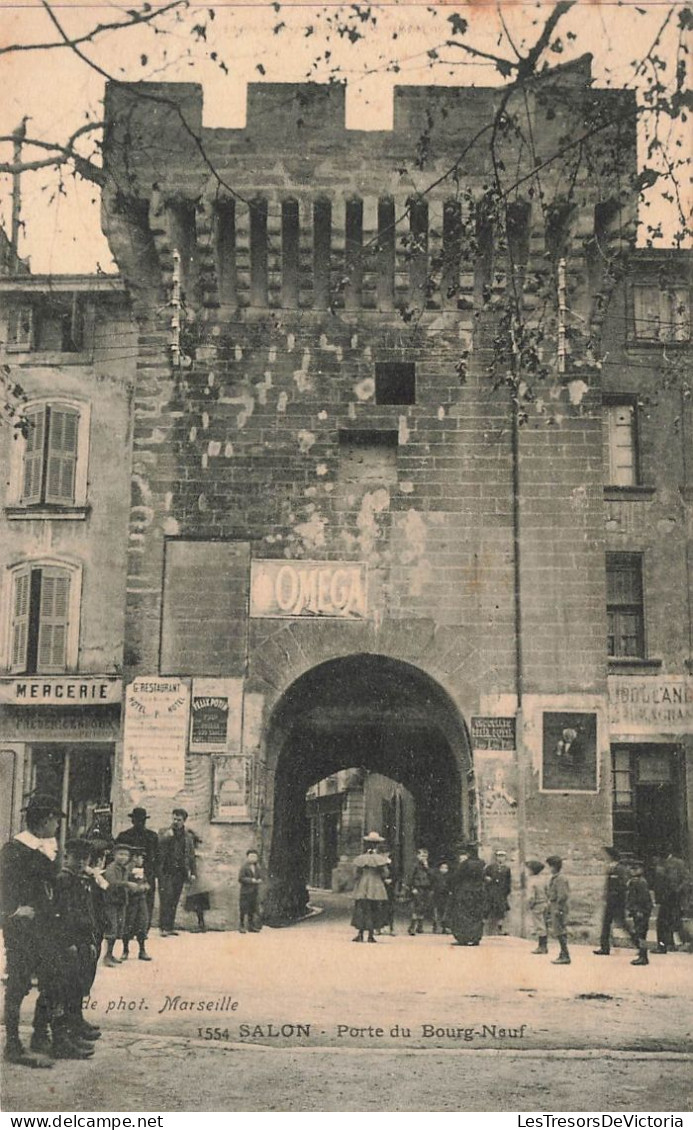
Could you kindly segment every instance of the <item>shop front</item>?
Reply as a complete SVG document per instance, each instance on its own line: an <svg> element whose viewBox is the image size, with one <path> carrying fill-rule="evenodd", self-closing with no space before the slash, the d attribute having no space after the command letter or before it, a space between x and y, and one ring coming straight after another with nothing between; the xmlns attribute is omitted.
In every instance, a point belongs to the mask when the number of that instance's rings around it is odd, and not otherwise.
<svg viewBox="0 0 693 1130"><path fill-rule="evenodd" d="M4 841L21 828L23 807L31 793L46 792L60 798L65 817L61 821L59 836L61 844L70 836L109 836L111 832L111 797L116 747L119 735L121 680L110 677L49 677L38 679L4 679L0 681L0 782L3 791L0 809L1 833Z"/></svg>
<svg viewBox="0 0 693 1130"><path fill-rule="evenodd" d="M615 845L642 858L648 865L655 859L671 853L682 858L690 858L689 830L691 826L687 782L693 770L693 681L688 677L665 676L611 676L609 680L613 825Z"/></svg>

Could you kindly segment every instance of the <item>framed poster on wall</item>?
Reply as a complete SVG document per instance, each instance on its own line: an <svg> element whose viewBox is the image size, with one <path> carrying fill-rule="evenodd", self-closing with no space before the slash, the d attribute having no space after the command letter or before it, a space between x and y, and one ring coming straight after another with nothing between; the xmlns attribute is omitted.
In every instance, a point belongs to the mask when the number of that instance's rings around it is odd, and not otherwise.
<svg viewBox="0 0 693 1130"><path fill-rule="evenodd" d="M250 821L251 773L251 764L249 758L241 756L212 754L212 798L210 820L215 823L241 823Z"/></svg>
<svg viewBox="0 0 693 1130"><path fill-rule="evenodd" d="M597 713L569 712L543 712L542 750L542 774L541 787L543 791L598 792Z"/></svg>
<svg viewBox="0 0 693 1130"><path fill-rule="evenodd" d="M240 750L242 715L242 679L225 679L195 678L193 682L191 703L189 748L191 753L235 752Z"/></svg>

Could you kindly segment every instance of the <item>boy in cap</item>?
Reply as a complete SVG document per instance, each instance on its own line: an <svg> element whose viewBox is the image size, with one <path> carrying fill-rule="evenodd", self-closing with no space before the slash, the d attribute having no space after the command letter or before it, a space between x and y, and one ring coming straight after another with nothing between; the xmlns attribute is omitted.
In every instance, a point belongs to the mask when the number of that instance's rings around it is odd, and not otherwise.
<svg viewBox="0 0 693 1130"><path fill-rule="evenodd" d="M149 816L145 808L138 806L133 808L129 816L132 823L131 827L119 833L114 842L118 843L123 842L133 847L140 847L144 853L144 870L145 878L149 886L146 896L146 900L149 914L149 925L153 920L156 883L159 861L159 835L145 826Z"/></svg>
<svg viewBox="0 0 693 1130"><path fill-rule="evenodd" d="M145 858L142 848L135 845L129 845L131 850L128 878L130 885L125 915L125 923L123 935L123 947L122 960L129 958L129 942L133 937L137 939L139 947L138 959L144 961L153 960L145 950L150 921L147 900L150 888L146 877Z"/></svg>
<svg viewBox="0 0 693 1130"><path fill-rule="evenodd" d="M556 855L548 856L546 860L551 872L551 876L547 888L548 910L548 921L552 935L559 941L560 951L558 958L553 960L553 964L567 965L571 963L567 942L567 921L569 894L569 885L567 879L561 873L563 863L562 858Z"/></svg>
<svg viewBox="0 0 693 1130"><path fill-rule="evenodd" d="M89 992L93 983L98 956L99 925L88 868L91 846L86 840L74 839L66 842L64 863L56 881L56 894L55 898L57 967L61 970L63 997L65 1010L64 1027L70 1040L83 1048L86 1054L90 1053L89 1045L101 1036L100 1030L83 1019L82 1000ZM56 1034L54 1030L54 1054L62 1058L59 1038L56 1052Z"/></svg>
<svg viewBox="0 0 693 1130"><path fill-rule="evenodd" d="M633 860L630 864L631 877L628 882L626 897L626 910L632 920L633 925L632 934L632 940L638 950L638 957L630 963L636 966L648 965L649 961L646 941L652 909L652 900L647 882L644 876L644 868L641 860Z"/></svg>
<svg viewBox="0 0 693 1130"><path fill-rule="evenodd" d="M45 794L34 794L25 807L25 828L0 849L0 923L3 929L6 954L5 1026L6 1030L5 1058L8 1062L34 1068L49 1068L53 1065L47 1057L27 1052L20 1041L19 1030L21 1003L31 988L33 976L38 977L39 995L33 1025L40 1030L45 1024L57 1022L61 1014L59 986L53 964L52 941L54 918L55 859L57 854L56 834L62 813L59 801Z"/></svg>
<svg viewBox="0 0 693 1130"><path fill-rule="evenodd" d="M104 870L103 876L108 884L104 899L104 907L106 919L105 937L107 945L107 951L103 961L104 965L111 967L121 964L121 958L116 958L113 951L116 940L124 938L126 916L129 891L135 889L135 884L131 883L128 877L131 852L129 846L119 842L113 846L113 859Z"/></svg>
<svg viewBox="0 0 693 1130"><path fill-rule="evenodd" d="M246 933L246 921L248 924L247 929L251 932L258 932L259 910L259 892L262 878L258 860L258 852L254 849L248 849L246 853L246 861L239 870L238 881L240 885L239 904L240 933Z"/></svg>

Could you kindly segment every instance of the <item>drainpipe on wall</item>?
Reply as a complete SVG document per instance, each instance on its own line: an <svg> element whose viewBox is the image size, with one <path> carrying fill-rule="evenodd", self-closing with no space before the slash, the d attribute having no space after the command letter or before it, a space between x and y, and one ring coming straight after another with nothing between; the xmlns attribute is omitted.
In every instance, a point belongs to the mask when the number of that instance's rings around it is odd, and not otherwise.
<svg viewBox="0 0 693 1130"><path fill-rule="evenodd" d="M526 760L524 744L523 709L524 673L523 658L521 586L521 535L519 454L520 430L519 380L520 376L520 357L515 336L513 333L514 377L511 436L512 452L512 490L514 616L515 650L515 690L517 701L516 724L516 752L518 783L518 861L520 869L520 931L524 937L526 921L526 898L525 867L527 847L526 814Z"/></svg>

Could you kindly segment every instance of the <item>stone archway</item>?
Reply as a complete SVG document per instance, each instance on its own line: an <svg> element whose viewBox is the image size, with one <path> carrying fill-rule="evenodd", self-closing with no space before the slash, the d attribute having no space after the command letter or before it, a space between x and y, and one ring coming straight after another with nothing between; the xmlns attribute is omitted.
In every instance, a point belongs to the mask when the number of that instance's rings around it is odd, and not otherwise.
<svg viewBox="0 0 693 1130"><path fill-rule="evenodd" d="M305 810L305 793L312 784L342 769L359 766L402 783L415 798L418 838L435 854L448 850L465 831L470 771L472 767L470 747L465 725L449 694L427 674L410 664L378 654L354 654L324 662L302 674L285 692L274 709L267 735L267 763L273 785L269 882L264 905L268 922L291 921L304 911L307 901L308 828Z"/></svg>

